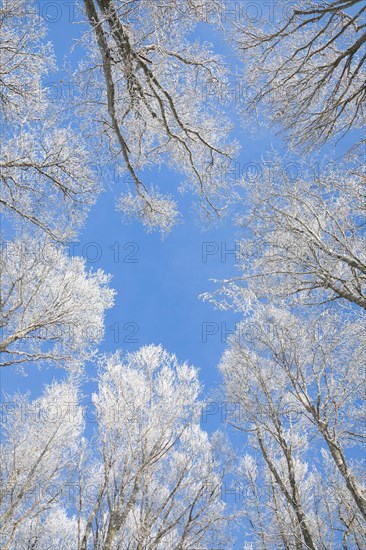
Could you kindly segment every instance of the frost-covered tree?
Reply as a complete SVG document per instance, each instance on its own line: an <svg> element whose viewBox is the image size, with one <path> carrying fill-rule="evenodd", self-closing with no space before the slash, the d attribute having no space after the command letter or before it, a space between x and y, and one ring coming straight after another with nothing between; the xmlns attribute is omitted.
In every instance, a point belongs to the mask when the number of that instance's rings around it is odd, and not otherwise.
<svg viewBox="0 0 366 550"><path fill-rule="evenodd" d="M169 0L160 5L153 2L101 1L87 0L83 1L85 23L91 27L85 35L79 69L71 76L75 89L89 90L87 97L76 93L70 102L53 99L44 81L46 75L57 74L52 45L46 41L46 27L37 13L35 4L22 0L4 1L0 14L2 36L0 46L3 67L0 74L2 88L0 97L4 142L0 165L3 183L0 198L0 210L19 220L43 229L54 239L65 242L80 225L90 204L95 201L101 186L91 164L117 162L119 171L128 173L132 187L118 199L118 207L125 217L138 216L149 230L159 227L163 233L168 232L179 217L176 203L167 190L159 190L159 181L148 183L145 168L166 164L184 175L183 189L194 189L204 210L211 217L217 214L230 202L226 182L222 181L222 166L229 163L237 145L228 143L227 137L229 126L213 97L205 91L226 80L226 69L223 61L207 43L201 44L190 36L198 24L207 21L207 12L212 13L211 24L215 21L212 2L177 2ZM57 216L53 215L56 203L62 204Z"/></svg>
<svg viewBox="0 0 366 550"><path fill-rule="evenodd" d="M78 386L73 380L51 384L39 399L32 401L21 395L5 399L3 419L4 433L1 501L3 548L32 548L45 550L53 539L52 548L83 549L145 549L230 547L230 536L224 534L228 519L221 495L221 485L224 472L223 463L216 451L220 444L216 436L209 437L200 427L199 383L196 369L183 363L157 346L147 346L122 358L119 354L104 358L101 364L97 391L83 416ZM84 418L96 421L97 431L91 440L83 439Z"/></svg>
<svg viewBox="0 0 366 550"><path fill-rule="evenodd" d="M147 346L122 358L117 354L106 360L100 374L98 391L92 396L98 419L98 455L92 467L87 468L81 484L81 511L85 527L80 548L102 548L106 550L117 548L184 548L213 547L224 543L224 504L221 500L221 467L215 455L213 443L199 425L199 398L200 386L196 370L185 363L180 364L174 355L170 355L160 347ZM89 484L97 485L95 501L87 502L82 497Z"/></svg>
<svg viewBox="0 0 366 550"><path fill-rule="evenodd" d="M0 263L0 294L1 366L31 362L78 366L90 356L103 335L104 310L113 304L113 292L106 287L109 279L102 271L87 273L82 258L70 259L48 241L67 242L81 225L89 206L95 201L100 189L95 172L92 168L89 148L67 112L51 98L44 81L45 77L56 70L52 45L46 41L46 27L37 12L35 3L22 0L5 0L0 7L0 53L2 64L0 71L1 86L0 99L2 142L0 161L0 214L10 221L1 226L2 238L21 234L21 240L2 244Z"/></svg>
<svg viewBox="0 0 366 550"><path fill-rule="evenodd" d="M55 60L52 46L49 42L45 42L46 28L43 22L37 13L33 3L22 0L3 0L1 7L1 16L0 21L1 37L0 48L2 63L0 71L1 84L0 99L1 113L6 121L16 121L21 117L27 118L29 116L35 117L40 116L44 108L46 100L42 83L42 77L55 67Z"/></svg>
<svg viewBox="0 0 366 550"><path fill-rule="evenodd" d="M10 547L14 550L33 550L37 549L48 550L74 550L78 548L78 541L77 537L78 531L77 517L69 515L64 506L51 505L48 510L42 511L42 513L27 519L19 525L17 527L15 538Z"/></svg>
<svg viewBox="0 0 366 550"><path fill-rule="evenodd" d="M2 144L0 162L0 212L10 217L17 226L41 229L50 237L58 241L65 241L71 238L84 219L89 206L94 203L100 190L100 183L92 166L89 149L81 135L62 108L52 100L49 89L44 85L44 77L56 70L52 45L45 41L46 29L33 3L22 0L5 0L0 9L0 53L2 65L0 72L1 89L0 100Z"/></svg>
<svg viewBox="0 0 366 550"><path fill-rule="evenodd" d="M229 400L240 405L240 417L235 423L236 427L250 434L248 441L253 448L255 455L241 461L242 480L248 485L251 505L247 510L256 536L271 548L275 548L279 540L289 548L301 548L338 547L340 532L345 540L359 548L366 531L366 500L363 455L365 440L364 409L364 394L366 387L364 364L365 347L363 342L364 324L362 318L353 317L347 321L342 314L325 310L293 314L283 307L257 306L254 315L240 323L227 351L223 355L220 366L224 376L226 392ZM326 478L329 474L328 483L334 483L334 496L329 500Z"/></svg>
<svg viewBox="0 0 366 550"><path fill-rule="evenodd" d="M102 270L87 272L84 259L77 257L69 257L61 247L42 239L23 238L10 242L2 248L0 260L1 273L0 318L1 335L0 342L0 366L31 363L63 366L69 368L77 368L92 356L97 344L101 341L104 333L104 312L113 305L114 291L107 286L110 279Z"/></svg>
<svg viewBox="0 0 366 550"><path fill-rule="evenodd" d="M99 190L96 175L91 166L91 160L85 144L71 127L60 127L58 118L53 116L44 120L31 123L20 123L17 128L12 124L12 134L5 133L9 138L3 141L0 164L1 176L0 211L14 222L19 232L35 228L46 233L48 237L60 242L70 240L75 234L75 229L80 227L89 206L94 203Z"/></svg>
<svg viewBox="0 0 366 550"><path fill-rule="evenodd" d="M271 302L285 300L297 305L339 301L366 309L366 259L364 243L365 193L365 177L363 167L358 165L345 170L332 165L320 170L320 175L313 174L302 164L296 164L297 175L293 176L290 166L277 157L274 161L263 164L260 176L242 182L248 211L237 219L238 223L243 229L238 260L239 275L233 279L223 281L220 290L203 297L219 302L223 308L232 306L241 311L250 311L258 300L266 299Z"/></svg>
<svg viewBox="0 0 366 550"><path fill-rule="evenodd" d="M297 175L293 177L294 166L275 157L275 161L263 163L261 173L242 182L248 211L238 220L244 229L238 258L239 276L225 281L216 293L204 296L224 308L234 307L245 315L221 361L227 400L240 405L241 420L234 425L245 434L246 454L239 459L238 476L246 488L243 513L249 522L251 537L265 548L349 548L362 548L366 530L366 499L363 456L365 447L364 393L366 388L364 361L364 324L366 260L363 241L365 204L363 168L357 160L345 170L332 165L316 174L303 165L295 164Z"/></svg>
<svg viewBox="0 0 366 550"><path fill-rule="evenodd" d="M365 6L361 0L298 0L289 4L283 0L273 5L263 6L261 18L253 17L251 10L243 10L241 17L232 21L235 44L242 53L245 64L245 80L251 91L251 101L244 108L256 108L260 104L261 113L275 125L282 127L293 142L305 144L311 148L333 136L340 137L352 129L361 129L363 125L365 94Z"/></svg>
<svg viewBox="0 0 366 550"><path fill-rule="evenodd" d="M159 227L164 233L176 222L177 208L174 199L160 191L156 181L150 188L142 169L166 163L185 175L187 182L181 187L193 189L199 195L200 203L208 215L218 214L228 199L225 182L221 181L222 166L228 163L235 148L227 143L228 123L218 109L214 97L208 97L204 90L226 79L226 70L222 59L213 53L209 46L189 37L199 23L206 21L207 7L213 12L211 2L191 0L182 2L168 0L163 2L111 0L84 0L84 6L94 37L87 33L88 58L81 63L78 79L100 92L94 102L88 100L84 116L98 121L95 132L104 137L113 156L129 174L132 187L119 201L119 207L126 216L137 215L149 229Z"/></svg>
<svg viewBox="0 0 366 550"><path fill-rule="evenodd" d="M14 396L5 396L2 406L1 486L0 495L0 526L1 547L5 550L16 548L65 548L72 549L70 539L77 540L77 533L75 524L67 519L67 515L60 505L60 488L65 487L72 478L73 471L77 465L80 451L80 440L84 427L84 420L79 401L77 386L71 381L52 384L45 388L43 395L37 399L30 401L28 396L18 394ZM61 545L56 546L61 534L64 539ZM73 535L69 536L72 524ZM55 544L50 546L52 539Z"/></svg>

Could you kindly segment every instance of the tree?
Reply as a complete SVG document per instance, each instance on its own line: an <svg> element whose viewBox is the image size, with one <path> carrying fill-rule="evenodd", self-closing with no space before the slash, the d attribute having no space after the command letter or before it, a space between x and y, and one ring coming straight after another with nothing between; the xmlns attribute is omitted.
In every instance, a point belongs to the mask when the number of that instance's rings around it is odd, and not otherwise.
<svg viewBox="0 0 366 550"><path fill-rule="evenodd" d="M365 5L359 0L333 0L329 2L313 0L299 0L289 6L285 1L276 4L275 13L269 7L268 16L259 21L249 16L242 21L232 21L235 44L242 53L245 63L245 79L252 92L249 108L255 108L260 104L264 119L268 118L272 124L282 127L295 145L300 143L312 148L333 136L340 137L352 129L362 129L363 123L365 93L365 54L364 47L366 39L364 19Z"/></svg>
<svg viewBox="0 0 366 550"><path fill-rule="evenodd" d="M90 158L85 146L71 128L56 128L55 118L46 122L20 125L15 135L5 142L2 148L2 159L0 163L2 186L0 201L2 211L14 221L19 231L30 231L32 227L42 230L53 240L64 243L75 235L75 229L80 226L90 205L94 203L99 190L97 178L91 167ZM55 211L55 205L60 205L60 210Z"/></svg>
<svg viewBox="0 0 366 550"><path fill-rule="evenodd" d="M338 548L340 532L349 543L361 548L366 526L366 495L364 489L362 451L364 447L364 411L363 398L366 382L363 360L365 349L362 337L364 326L362 319L351 319L347 322L341 314L327 311L291 313L283 307L258 306L253 316L239 325L237 331L222 359L220 366L224 376L227 395L230 401L240 404L240 420L234 425L250 435L249 442L254 450L254 456L242 460L241 473L250 490L253 531L269 547L275 547L279 540L289 548L312 548L329 547L330 541ZM334 482L334 495L329 501L326 486ZM259 475L259 467L264 471L264 478Z"/></svg>
<svg viewBox="0 0 366 550"><path fill-rule="evenodd" d="M297 162L299 172L293 179L291 167L277 155L273 162L262 162L260 176L251 174L241 183L248 210L237 220L246 230L240 244L239 277L223 281L220 290L203 296L225 309L232 307L246 314L221 361L227 398L241 405L242 419L234 425L248 435L246 442L254 451L240 460L238 473L247 488L246 516L251 527L252 537L266 548L316 548L361 547L365 536L366 500L361 457L364 451L364 391L365 385L363 333L364 320L359 308L366 309L365 284L366 264L362 240L364 229L364 167L355 146L344 168L330 167L317 173ZM360 128L365 91L363 72L365 57L361 51L366 38L361 17L365 9L358 1L346 2L298 2L283 21L274 20L258 29L258 23L240 25L234 21L234 39L244 53L246 80L253 92L249 107L262 106L263 118L284 128L293 147L302 143L310 148Z"/></svg>
<svg viewBox="0 0 366 550"><path fill-rule="evenodd" d="M147 346L134 353L128 354L123 362L117 353L106 362L100 375L98 392L92 398L98 414L98 456L93 470L100 473L96 501L81 510L86 526L81 543L81 549L87 548L91 540L93 548L173 548L208 547L223 544L222 533L225 522L224 505L220 498L222 473L207 435L199 426L198 394L200 389L196 370L185 363L178 364L176 357L155 346Z"/></svg>
<svg viewBox="0 0 366 550"><path fill-rule="evenodd" d="M104 311L113 305L114 291L106 286L111 278L98 269L95 273L87 273L84 259L78 257L70 258L60 247L43 239L38 240L25 237L9 243L3 248L0 260L1 271L0 324L2 331L0 347L1 356L0 367L27 363L50 364L76 369L80 368L87 359L92 357L97 343L101 342L104 332Z"/></svg>
<svg viewBox="0 0 366 550"><path fill-rule="evenodd" d="M72 102L52 101L50 90L44 83L44 76L57 73L51 44L45 42L46 28L32 3L18 0L4 3L1 12L2 39L0 49L4 67L1 74L4 147L0 163L3 187L0 197L0 208L16 220L41 228L54 240L67 241L82 224L89 206L94 203L101 189L92 161L104 166L117 161L119 171L127 171L133 186L118 200L118 207L126 218L138 216L149 231L159 227L164 235L178 221L179 213L174 199L155 185L143 183L142 169L155 165L168 164L184 174L187 179L182 188L196 190L204 212L210 217L218 215L228 204L227 183L222 181L223 165L228 165L237 145L228 143L227 136L230 125L207 90L226 78L223 60L212 52L208 44L201 45L186 38L197 24L206 21L206 2L165 2L164 9L150 2L121 2L84 0L87 24L91 26L84 39L83 58L72 79L80 88L97 91L96 96L80 97L77 93ZM58 215L54 215L55 203L63 203Z"/></svg>
<svg viewBox="0 0 366 550"><path fill-rule="evenodd" d="M229 124L218 107L217 96L229 79L223 60L208 43L199 43L195 33L203 23L217 26L222 2L202 0L83 0L86 33L76 47L84 47L78 68L65 69L79 88L99 92L87 98L76 95L70 105L52 100L44 78L57 70L51 45L46 43L46 30L32 3L18 0L4 2L0 15L2 69L0 99L4 142L0 162L1 174L0 209L13 222L3 229L15 239L1 250L0 366L33 364L66 367L67 379L49 385L40 397L6 396L2 452L1 532L3 548L134 549L229 547L228 514L219 491L227 468L220 434L209 435L200 428L200 386L197 371L157 346L147 346L134 353L99 357L100 369L91 403L86 405L81 389L84 362L97 357L96 346L102 339L104 311L114 303L108 277L102 271L88 272L82 258L69 258L62 246L79 228L101 188L90 160L102 163L116 162L118 172L128 172L127 191L117 200L124 217L138 216L148 231L160 228L165 235L179 218L177 201L155 182L150 187L148 169L166 165L185 175L180 190L194 189L207 216L219 215L232 201L245 199L245 214L237 220L246 230L240 245L240 276L221 285L222 308L235 307L246 314L221 361L227 399L240 405L240 418L233 423L244 435L245 453L238 461L237 475L247 491L242 513L249 540L266 549L362 548L366 533L366 498L362 454L365 442L364 405L365 378L362 310L366 308L366 260L363 246L364 170L356 146L343 169L332 167L315 174L302 166L294 181L284 159L262 164L260 177L248 176L233 193L224 178L237 145L228 141ZM364 9L359 0L299 1L283 21L271 20L262 28L233 21L233 38L246 61L246 81L255 93L249 107L265 106L260 117L283 126L292 144L312 146L360 129L364 98ZM96 427L93 438L85 426L85 415Z"/></svg>
<svg viewBox="0 0 366 550"><path fill-rule="evenodd" d="M258 300L265 299L273 303L284 300L296 304L317 304L336 301L366 308L366 259L363 241L365 207L363 166L356 166L343 170L333 165L327 168L321 167L319 174L313 174L302 164L296 164L297 173L295 177L291 174L291 167L277 157L271 163L263 163L260 175L242 182L246 195L248 210L244 216L238 217L238 224L247 229L240 241L240 255L238 264L241 274L234 279L222 281L221 289L211 294L205 294L204 298L221 303L224 308L232 305L240 311L249 311Z"/></svg>
<svg viewBox="0 0 366 550"><path fill-rule="evenodd" d="M61 550L76 550L78 542L77 538L78 528L77 519L74 517L69 517L65 508L55 505L46 510L41 514L25 521L17 527L16 539L11 547L15 550L34 549L38 548L48 550L54 549Z"/></svg>
<svg viewBox="0 0 366 550"><path fill-rule="evenodd" d="M0 499L1 521L0 535L3 550L14 548L48 548L40 543L45 540L52 516L57 509L61 511L58 521L64 516L62 523L53 521L52 539L56 541L67 521L66 514L59 508L60 502L59 488L66 485L72 478L72 473L77 463L80 447L80 438L84 428L84 421L76 384L70 380L46 387L42 396L32 401L25 395L6 396L3 405L2 423L3 439L1 449L1 488ZM38 528L40 523L44 524L42 529ZM48 531L48 543L51 535Z"/></svg>
<svg viewBox="0 0 366 550"><path fill-rule="evenodd" d="M118 353L102 361L97 391L93 396L94 413L98 428L94 441L82 440L84 423L77 381L73 379L50 386L42 397L30 403L22 395L8 400L4 419L5 437L3 449L4 462L2 511L4 519L4 548L32 547L40 549L43 542L60 541L60 547L84 549L89 548L181 548L227 546L230 538L224 537L225 525L224 504L220 499L223 470L221 462L215 455L215 442L199 426L199 383L196 369L178 361L159 346L147 346L122 358ZM91 419L92 408L88 408L86 418ZM66 491L71 485L74 491Z"/></svg>
<svg viewBox="0 0 366 550"><path fill-rule="evenodd" d="M147 1L84 0L84 6L88 21L93 31L94 40L87 34L90 61L82 63L79 79L96 88L102 79L105 84L100 101L88 102L87 117L98 121L96 133L105 137L113 158L121 159L131 179L134 188L120 198L119 206L127 216L138 215L148 230L160 226L164 233L176 222L177 208L170 196L160 192L155 185L149 190L139 173L143 168L167 163L186 175L187 183L183 186L197 190L202 206L208 215L219 214L221 208L214 201L227 201L226 182L219 182L223 164L228 164L235 148L226 143L228 124L215 104L214 98L207 97L205 90L225 78L225 67L220 57L212 53L209 47L187 38L199 22L204 22L206 2L186 1L179 4L169 0L162 5Z"/></svg>
<svg viewBox="0 0 366 550"><path fill-rule="evenodd" d="M46 30L32 3L17 0L10 2L6 0L0 9L0 28L1 32L0 53L2 59L0 105L2 116L2 132L3 140L0 162L1 183L0 200L0 211L14 221L20 230L42 229L52 240L64 242L71 238L84 221L87 210L95 201L100 191L100 183L92 167L89 149L80 133L70 121L68 113L62 111L62 106L53 102L50 93L43 81L46 75L56 70L52 46L44 41Z"/></svg>
<svg viewBox="0 0 366 550"><path fill-rule="evenodd" d="M55 68L55 61L53 49L50 43L44 43L46 28L42 20L37 14L34 5L23 0L2 1L0 21L1 35L0 47L2 62L0 75L1 81L0 103L2 115L6 121L18 121L19 117L40 116L44 108L46 99L45 90L42 84L42 77Z"/></svg>

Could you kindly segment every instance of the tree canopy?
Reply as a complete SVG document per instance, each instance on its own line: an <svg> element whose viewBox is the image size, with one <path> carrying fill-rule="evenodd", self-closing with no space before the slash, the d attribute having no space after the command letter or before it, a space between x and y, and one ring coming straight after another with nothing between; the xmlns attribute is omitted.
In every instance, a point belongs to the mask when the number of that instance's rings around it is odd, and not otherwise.
<svg viewBox="0 0 366 550"><path fill-rule="evenodd" d="M2 143L0 159L1 248L0 253L0 368L15 377L47 368L51 374L47 384L37 387L37 396L19 391L2 395L0 537L2 549L137 550L237 548L314 550L363 549L366 535L364 311L366 307L365 184L362 129L365 100L365 5L359 0L299 0L289 5L282 0L259 20L240 1L232 8L223 0L83 0L78 3L76 21L83 30L71 49L79 48L76 60L69 51L61 70L56 64L57 48L36 1L4 0L0 9L0 104ZM235 277L228 275L201 296L219 309L241 314L218 365L222 381L215 395L236 413L217 431L202 425L205 406L200 372L156 343L144 345L134 352L103 349L106 313L116 300L109 273L89 267L84 257L68 253L67 247L80 233L91 209L110 185L96 168L112 164L127 177L124 188L112 186L116 209L128 220L137 218L147 232L158 229L165 237L183 217L179 192L191 191L204 218L220 218L225 211L234 212L239 244ZM262 126L281 132L286 141L262 159L259 171L236 179L229 175L248 136L235 139L232 130L238 121L259 134ZM47 78L58 79L66 73L77 86L99 92L86 96L77 92L67 99L53 96ZM228 108L222 100L237 72L248 90L243 100ZM228 480L240 488L241 499L232 506L226 502L224 487ZM159 177L161 168L170 170L170 187ZM150 289L141 287L141 296L148 301ZM289 169L295 154L296 174Z"/></svg>

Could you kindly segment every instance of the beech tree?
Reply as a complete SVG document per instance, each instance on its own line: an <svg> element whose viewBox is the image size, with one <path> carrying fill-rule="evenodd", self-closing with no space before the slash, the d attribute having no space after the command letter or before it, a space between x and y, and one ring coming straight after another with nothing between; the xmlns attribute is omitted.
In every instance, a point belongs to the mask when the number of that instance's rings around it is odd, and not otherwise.
<svg viewBox="0 0 366 550"><path fill-rule="evenodd" d="M32 228L42 230L50 239L60 242L65 242L71 239L84 219L88 207L93 204L99 191L96 173L93 172L86 146L71 128L57 128L58 120L53 117L45 121L19 125L14 135L4 142L0 164L1 174L1 187L0 204L2 212L15 224L19 233L25 231L30 232ZM55 206L59 207L56 213Z"/></svg>
<svg viewBox="0 0 366 550"><path fill-rule="evenodd" d="M205 296L224 308L234 307L245 315L221 362L227 400L240 404L241 421L234 426L248 435L244 441L253 451L239 458L238 477L247 489L243 513L249 522L251 537L268 549L282 545L286 548L361 548L365 533L365 488L363 456L365 443L364 406L365 379L364 362L365 255L362 241L364 212L363 167L357 162L344 171L332 166L316 175L302 166L294 180L289 165L277 158L273 163L263 163L261 175L242 182L249 205L247 214L237 221L247 229L246 238L240 241L239 277L224 281L218 292Z"/></svg>
<svg viewBox="0 0 366 550"><path fill-rule="evenodd" d="M299 0L290 4L284 1L279 2L259 20L250 16L249 9L247 15L232 21L234 42L242 53L245 63L245 80L251 91L251 101L243 109L255 109L259 106L265 121L283 128L294 144L300 143L311 148L326 141L333 136L340 137L352 129L361 129L363 125L365 93L365 54L364 47L366 39L364 18L365 6L360 0L334 0L327 2L308 0Z"/></svg>
<svg viewBox="0 0 366 550"><path fill-rule="evenodd" d="M294 164L298 173L293 177L290 166L277 157L271 162L263 163L259 177L254 177L242 182L248 204L247 212L237 219L238 224L247 230L245 236L239 240L238 266L239 276L222 281L220 289L202 296L207 299L219 304L223 309L232 306L241 311L250 311L258 300L265 298L273 303L284 300L296 304L318 304L342 300L366 309L366 259L363 239L365 206L364 187L365 179L363 167L358 165L345 170L332 165L320 169L320 174L314 174L301 163Z"/></svg>
<svg viewBox="0 0 366 550"><path fill-rule="evenodd" d="M133 186L118 200L118 207L126 218L138 216L149 231L159 227L164 235L179 218L178 206L170 194L159 190L158 182L146 183L144 168L166 164L183 174L186 179L181 188L197 191L203 211L210 217L218 215L230 201L227 182L221 181L222 165L228 164L237 146L227 141L229 126L213 97L207 97L206 89L226 79L226 69L222 58L211 51L209 46L187 38L199 22L206 22L207 2L165 2L163 7L150 2L120 2L87 0L83 3L87 22L91 27L83 42L84 49L79 69L72 76L73 82L98 93L87 98L76 95L68 106L65 101L52 101L50 91L43 81L46 75L57 75L52 45L45 41L46 28L32 3L17 0L4 3L1 13L2 39L0 49L4 67L0 75L2 87L1 97L5 142L0 165L3 183L0 204L3 211L44 230L53 240L66 241L81 224L89 207L95 201L102 187L91 164L96 160L101 167L111 162L118 163L118 170L129 174ZM54 217L52 205L61 201L63 207Z"/></svg>
<svg viewBox="0 0 366 550"><path fill-rule="evenodd" d="M84 424L83 416L79 401L77 386L71 380L46 386L42 396L32 401L25 395L5 396L2 406L2 427L3 439L1 447L1 478L0 505L1 515L0 532L2 547L7 550L11 548L48 548L40 543L59 539L61 532L65 537L65 546L71 550L71 546L67 546L67 514L59 506L59 488L72 479L72 471L78 463L79 446ZM57 522L54 516L57 510Z"/></svg>
<svg viewBox="0 0 366 550"><path fill-rule="evenodd" d="M68 550L74 550L78 546L77 538L78 526L76 517L69 517L64 507L53 506L36 516L22 522L17 528L15 540L12 544L11 548L18 550L37 548L50 550L53 548L59 550L63 549Z"/></svg>
<svg viewBox="0 0 366 550"><path fill-rule="evenodd" d="M0 192L0 211L14 222L20 231L25 227L28 232L33 228L44 231L52 240L66 241L73 236L84 220L88 207L95 202L100 190L100 183L92 166L89 149L77 128L70 122L68 114L52 100L49 89L44 84L45 76L54 73L56 69L52 45L45 41L46 28L32 3L22 0L6 1L2 3L0 14L0 53L2 64L0 75L1 82L0 103L3 140L0 161L1 187Z"/></svg>
<svg viewBox="0 0 366 550"><path fill-rule="evenodd" d="M337 548L342 534L345 546L361 548L366 526L366 502L363 455L364 441L364 394L366 382L363 360L365 352L363 339L364 325L362 318L346 320L342 314L328 311L309 313L291 313L283 307L258 306L253 316L239 324L237 331L222 359L220 367L224 375L226 392L230 401L240 404L240 419L234 425L250 435L248 441L255 453L241 461L241 473L249 486L251 519L254 534L266 547L276 547L280 540L288 548ZM332 497L328 502L327 474L336 488Z"/></svg>
<svg viewBox="0 0 366 550"><path fill-rule="evenodd" d="M208 97L204 92L207 87L226 79L224 61L212 52L209 45L190 40L188 36L200 22L206 22L205 9L211 3L192 0L179 3L169 0L159 4L147 1L84 0L84 6L88 21L93 31L94 39L87 33L89 56L81 65L78 79L99 90L101 80L105 83L99 100L88 102L86 109L87 117L98 121L96 132L105 137L113 158L119 159L130 176L132 188L119 199L119 207L127 217L138 215L149 230L159 226L164 234L177 220L177 207L173 198L159 190L156 182L150 187L141 171L145 168L166 163L185 175L187 181L181 187L196 190L205 213L210 216L218 214L228 201L227 182L221 182L222 165L229 163L236 147L227 143L228 123L218 108L214 97Z"/></svg>
<svg viewBox="0 0 366 550"><path fill-rule="evenodd" d="M0 347L1 356L0 366L32 364L55 365L76 369L80 368L86 360L91 358L104 333L104 312L113 305L114 291L107 286L110 279L101 269L93 273L87 272L84 259L77 257L70 258L62 248L45 240L25 238L11 241L3 248L0 260L1 274L0 317L1 336Z"/></svg>
<svg viewBox="0 0 366 550"><path fill-rule="evenodd" d="M200 411L197 399L200 389L196 370L185 363L179 364L175 356L169 354L160 347L147 346L134 353L128 354L124 360L117 354L107 360L100 375L98 392L92 398L98 414L98 458L93 470L99 472L99 485L96 502L84 509L86 528L82 537L81 548L88 548L88 541L93 540L93 548L126 548L205 547L222 542L224 503L220 500L222 474L207 435L199 426Z"/></svg>
<svg viewBox="0 0 366 550"><path fill-rule="evenodd" d="M69 258L63 245L77 232L104 185L92 165L114 163L126 186L116 203L124 218L138 217L148 231L158 229L165 235L180 218L175 191L195 191L204 214L211 218L219 215L234 201L242 210L236 221L245 229L240 244L237 278L223 281L220 290L203 296L225 309L234 308L245 315L220 362L227 401L240 406L240 416L231 423L243 434L244 452L239 451L236 472L245 496L242 512L245 542L267 549L362 549L366 535L366 501L363 453L365 442L364 310L366 306L366 260L364 246L364 173L357 131L361 129L365 95L364 72L365 8L359 0L301 0L272 16L261 26L254 20L222 22L223 2L203 0L82 0L79 21L86 31L73 47L79 48L78 64L63 68L77 89L96 91L87 97L76 93L72 101L54 100L44 79L58 75L53 48L34 2L6 0L0 9L0 101L3 142L0 159L0 212L8 220L2 229L7 240L0 255L0 366L60 366L67 369L64 380L51 383L32 401L29 395L4 396L0 507L2 548L84 550L230 548L230 515L220 493L227 467L222 434L209 435L200 427L201 389L197 370L157 346L146 346L134 353L99 356L97 346L102 341L104 312L114 304L108 277L102 270L88 271L82 258ZM234 191L225 177L238 144L229 141L230 124L221 111L219 97L231 78L227 67L212 45L197 39L200 24L231 31L232 43L245 62L245 83L253 93L243 110L255 110L261 121L284 129L292 147L303 144L310 149L353 131L351 149L342 167L320 167L319 174L309 168L311 159L305 157L294 180L284 157L261 163L260 175L247 174ZM98 361L99 369L91 402L81 393L88 360ZM178 172L184 179L170 189L149 171L163 165ZM92 437L86 419L96 424Z"/></svg>
<svg viewBox="0 0 366 550"><path fill-rule="evenodd" d="M51 42L45 43L46 28L42 19L38 16L32 3L26 3L22 0L6 0L2 2L0 19L1 37L0 48L2 61L1 72L1 84L0 101L2 116L7 120L17 121L21 117L33 116L35 118L42 113L45 103L44 89L42 85L42 77L56 66Z"/></svg>
<svg viewBox="0 0 366 550"><path fill-rule="evenodd" d="M60 541L60 548L181 548L226 546L231 542L224 530L228 519L224 514L225 506L221 498L221 481L224 473L222 461L216 456L214 435L211 439L199 426L200 408L198 397L201 388L196 369L178 361L159 346L147 346L122 358L118 353L102 360L97 390L93 396L97 432L93 442L82 441L83 417L76 381L54 384L46 390L44 396L22 408L24 396L9 399L5 419L3 516L4 548L18 548L17 544L41 548L41 541ZM64 488L74 484L73 499L68 499ZM27 448L36 446L37 452L27 453ZM85 418L92 418L89 407ZM42 414L37 414L38 405Z"/></svg>

